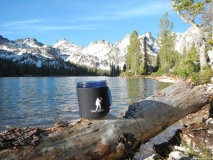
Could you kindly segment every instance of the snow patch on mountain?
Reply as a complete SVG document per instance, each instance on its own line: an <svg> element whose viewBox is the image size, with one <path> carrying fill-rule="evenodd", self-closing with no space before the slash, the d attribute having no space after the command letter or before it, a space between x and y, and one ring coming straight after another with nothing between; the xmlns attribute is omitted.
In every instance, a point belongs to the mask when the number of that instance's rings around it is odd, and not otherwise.
<svg viewBox="0 0 213 160"><path fill-rule="evenodd" d="M147 45L147 50L148 54L153 56L157 56L158 51L159 47L157 45L156 40L152 37L151 32L148 32L143 35L139 36L140 41L143 49L144 49L144 40L146 41ZM142 53L144 54L143 51Z"/></svg>
<svg viewBox="0 0 213 160"><path fill-rule="evenodd" d="M21 46L19 47L25 47L38 48L43 46L45 44L41 44L43 43L37 41L36 39L32 38L21 38L23 39L19 39L15 40L15 43L13 43Z"/></svg>
<svg viewBox="0 0 213 160"><path fill-rule="evenodd" d="M191 28L187 29L185 33L176 33L177 37L176 36L175 48L178 52L182 54L184 50L184 47L187 52L191 47L194 42L196 44L194 45L198 48L199 41L197 32L196 31L193 27L189 27Z"/></svg>
<svg viewBox="0 0 213 160"><path fill-rule="evenodd" d="M87 55L85 54L90 55L92 55L97 56L101 58L101 57L106 55L111 49L113 45L112 44L108 42L103 40L98 40L100 41L91 42L88 47L85 48L81 50L81 53Z"/></svg>
<svg viewBox="0 0 213 160"><path fill-rule="evenodd" d="M18 63L21 64L25 63L34 64L40 67L42 63L46 61L48 59L55 59L59 58L59 57L56 52L53 48L47 45L45 45L33 38L24 38L13 41L11 41L7 39L0 36L0 56L1 58L12 59L13 61Z"/></svg>
<svg viewBox="0 0 213 160"><path fill-rule="evenodd" d="M79 46L71 42L70 42L64 38L62 40L58 41L57 42L57 43L52 46L55 50L59 56L65 60L70 56L76 52L83 49L83 47L81 46Z"/></svg>
<svg viewBox="0 0 213 160"><path fill-rule="evenodd" d="M128 46L130 43L130 34L127 34L122 40L115 43L114 45L107 41L103 40L92 42L86 47L84 48L73 44L73 43L68 41L64 39L60 41L53 45L53 48L55 48L59 55L63 57L65 61L68 61L76 64L103 69L108 70L110 70L110 65L114 65L119 66L121 69L125 63L126 55L128 50ZM155 40L152 36L150 32L149 32L144 35L140 36L139 37L143 46L143 39L146 35L146 39L148 46L148 54L153 55L151 56L156 56L157 52L157 46L155 42ZM67 57L63 56L65 55L69 56Z"/></svg>
<svg viewBox="0 0 213 160"><path fill-rule="evenodd" d="M127 34L122 40L116 43L115 42L115 47L113 48L117 48L120 52L120 56L125 56L127 53L127 49L130 43L130 34Z"/></svg>

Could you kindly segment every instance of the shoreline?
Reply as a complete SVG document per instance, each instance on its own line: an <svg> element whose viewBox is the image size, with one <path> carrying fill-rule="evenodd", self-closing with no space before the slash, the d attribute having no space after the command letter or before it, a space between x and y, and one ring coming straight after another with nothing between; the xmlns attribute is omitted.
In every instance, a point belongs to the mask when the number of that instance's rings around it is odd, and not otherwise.
<svg viewBox="0 0 213 160"><path fill-rule="evenodd" d="M148 78L162 82L171 83L175 83L179 81L180 79L176 77L168 76L167 75L157 76L150 75L143 78Z"/></svg>
<svg viewBox="0 0 213 160"><path fill-rule="evenodd" d="M147 77L152 79L155 80L162 82L175 83L179 81L179 79L167 76L164 75L160 77Z"/></svg>
<svg viewBox="0 0 213 160"><path fill-rule="evenodd" d="M180 78L179 78L172 76L163 75L161 76L147 75L133 75L135 76L131 76L127 77L129 76L123 76L127 78L148 78L154 80L161 81L159 82L174 83L179 82ZM122 75L120 78L124 78L123 77Z"/></svg>

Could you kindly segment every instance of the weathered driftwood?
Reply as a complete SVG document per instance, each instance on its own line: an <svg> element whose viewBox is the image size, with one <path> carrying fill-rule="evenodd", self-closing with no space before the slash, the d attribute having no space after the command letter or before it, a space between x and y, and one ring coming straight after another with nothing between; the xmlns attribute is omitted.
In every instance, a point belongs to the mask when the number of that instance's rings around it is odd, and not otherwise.
<svg viewBox="0 0 213 160"><path fill-rule="evenodd" d="M136 147L139 143L144 142L153 137L164 130L169 126L190 113L197 111L201 107L213 99L213 90L203 86L193 86L189 83L181 81L161 91L157 92L152 96L149 97L129 106L127 110L123 114L122 119L109 114L104 119L94 120L79 120L74 123L67 125L59 124L56 126L41 132L41 137L42 137L38 143L21 146L18 146L0 149L0 159L11 159L24 160L28 159L47 160L51 160L58 159L63 160L70 159L68 160L87 159L120 159L126 155Z"/></svg>

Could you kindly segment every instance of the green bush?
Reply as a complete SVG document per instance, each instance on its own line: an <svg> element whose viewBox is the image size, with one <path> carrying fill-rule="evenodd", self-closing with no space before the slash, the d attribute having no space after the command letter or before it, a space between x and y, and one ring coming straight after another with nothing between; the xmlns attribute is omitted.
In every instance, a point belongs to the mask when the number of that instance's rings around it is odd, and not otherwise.
<svg viewBox="0 0 213 160"><path fill-rule="evenodd" d="M162 76L164 74L169 72L169 69L165 69L159 68L157 72L151 74L151 75L156 76Z"/></svg>
<svg viewBox="0 0 213 160"><path fill-rule="evenodd" d="M209 66L205 66L207 67L204 67L203 72L202 70L199 74L199 84L203 84L208 83L210 82L211 78L213 75L211 68Z"/></svg>
<svg viewBox="0 0 213 160"><path fill-rule="evenodd" d="M196 84L200 84L202 82L206 81L207 78L201 79L200 70L199 55L196 48L194 43L191 48L182 58L182 59L178 65L176 65L172 72L174 74L178 76L178 77L187 78L192 78L192 81Z"/></svg>
<svg viewBox="0 0 213 160"><path fill-rule="evenodd" d="M123 72L118 76L123 77L133 77L135 74L131 72L127 71L125 72Z"/></svg>
<svg viewBox="0 0 213 160"><path fill-rule="evenodd" d="M125 72L125 74L127 77L131 77L135 75L133 72Z"/></svg>
<svg viewBox="0 0 213 160"><path fill-rule="evenodd" d="M125 77L127 75L125 74L127 73L123 72L118 76L121 77Z"/></svg>

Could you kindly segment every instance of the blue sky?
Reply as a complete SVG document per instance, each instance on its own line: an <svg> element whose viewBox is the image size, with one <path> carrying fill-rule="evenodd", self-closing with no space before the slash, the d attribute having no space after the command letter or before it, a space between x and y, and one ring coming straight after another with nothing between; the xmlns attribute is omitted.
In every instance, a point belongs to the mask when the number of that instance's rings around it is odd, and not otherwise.
<svg viewBox="0 0 213 160"><path fill-rule="evenodd" d="M171 5L169 0L101 0L34 0L0 0L0 35L11 40L15 40L21 38L35 38L40 42L50 45L54 44L60 39L64 38L78 45L88 46L90 42L99 40L101 39L106 40L114 44L117 41L122 40L125 35L135 30L141 35L149 31L150 31L155 39L160 32L159 27L159 21L166 11L169 13L170 20L174 23L173 32L185 32L190 26L182 21L172 9Z"/></svg>

